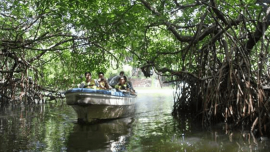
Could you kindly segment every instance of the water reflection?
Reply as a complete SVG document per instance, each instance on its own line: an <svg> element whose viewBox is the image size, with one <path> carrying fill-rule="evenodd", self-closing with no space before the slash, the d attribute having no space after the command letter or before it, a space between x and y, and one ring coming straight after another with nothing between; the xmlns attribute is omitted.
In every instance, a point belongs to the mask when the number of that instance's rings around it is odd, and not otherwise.
<svg viewBox="0 0 270 152"><path fill-rule="evenodd" d="M163 94L149 94L151 93L140 94L139 102L135 119L135 123L133 123L133 134L130 138L127 147L128 151L160 151L164 152L171 151L196 151L200 152L209 151L249 151L251 152L258 151L262 152L269 151L269 147L270 143L269 140L263 141L258 141L258 139L252 137L252 134L248 133L244 133L239 130L229 130L227 124L219 124L207 130L202 128L201 122L194 119L194 116L184 112L178 120L173 119L170 113L173 105L171 95L162 93Z"/></svg>
<svg viewBox="0 0 270 152"><path fill-rule="evenodd" d="M121 151L125 150L126 139L131 135L131 125L134 119L130 118L122 118L124 119L119 119L108 121L104 121L97 124L89 125L83 125L75 124L68 138L67 144L68 150L69 151L103 151Z"/></svg>
<svg viewBox="0 0 270 152"><path fill-rule="evenodd" d="M232 130L225 124L220 124L208 130L202 130L200 121L194 121L194 116L187 113L181 115L181 119L175 120L171 115L173 104L173 98L170 91L162 91L148 92L147 91L139 92L136 108L136 112L133 118L118 119L93 125L81 125L77 124L77 117L75 111L69 106L62 102L52 104L30 105L24 105L11 106L0 108L0 151L59 151L63 152L68 151L126 151L131 152L158 151L162 152L175 151L194 151L198 152L205 151L241 151L260 152L269 151L270 145L268 138L261 139L255 137L248 131Z"/></svg>
<svg viewBox="0 0 270 152"><path fill-rule="evenodd" d="M68 131L71 126L73 119L71 122L72 114L72 109L69 110L65 104L60 103L58 104L48 104L14 105L5 106L0 108L0 146L0 151L61 151L66 149L66 146L64 144Z"/></svg>

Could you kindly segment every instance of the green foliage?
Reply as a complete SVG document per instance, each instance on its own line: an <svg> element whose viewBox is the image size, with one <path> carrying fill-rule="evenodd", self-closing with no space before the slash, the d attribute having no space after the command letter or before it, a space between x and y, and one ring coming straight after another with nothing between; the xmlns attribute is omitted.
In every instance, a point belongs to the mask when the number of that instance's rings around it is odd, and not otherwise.
<svg viewBox="0 0 270 152"><path fill-rule="evenodd" d="M0 22L1 26L0 35L3 38L0 44L2 49L6 47L12 52L16 54L17 58L23 58L31 64L20 67L24 69L30 70L29 74L36 78L39 75L38 81L45 85L53 85L62 84L67 87L82 80L78 77L83 75L85 71L90 71L95 74L100 71L106 72L109 68L116 69L121 64L126 63L135 67L151 66L158 70L165 68L176 71L186 70L191 73L198 73L201 69L202 53L218 31L213 32L209 30L209 32L199 39L202 33L212 26L218 25L218 28L226 28L223 22L218 19L216 14L211 10L210 3L206 2L199 3L194 0L173 1L128 1L124 0L106 1L99 1L95 0L89 1L62 0L40 1L41 0L23 1L4 0L0 2L2 15L0 17ZM256 4L255 0L235 1L231 1L215 0L217 8L228 22L238 19L240 14L245 16L245 21L228 29L223 35L223 39L227 41L232 46L236 44L232 37L238 38L247 33L255 31L257 22L263 20L263 14L262 7ZM224 50L219 42L214 42L217 49L215 54L209 53L209 66L214 58L222 62L225 58ZM256 48L251 53L251 62L256 61ZM239 48L245 41L243 40L237 41ZM198 29L201 23L202 23L200 32ZM245 28L246 33L242 32ZM38 71L39 74L34 74Z"/></svg>

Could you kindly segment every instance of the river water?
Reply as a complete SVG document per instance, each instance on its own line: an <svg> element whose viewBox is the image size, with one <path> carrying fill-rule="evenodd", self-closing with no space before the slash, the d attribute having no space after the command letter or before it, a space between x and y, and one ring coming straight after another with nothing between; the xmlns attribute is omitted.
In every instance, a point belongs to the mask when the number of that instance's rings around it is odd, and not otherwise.
<svg viewBox="0 0 270 152"><path fill-rule="evenodd" d="M115 152L120 151L145 152L153 151L151 152L192 151L200 152L211 151L260 151L258 152L270 151L270 144L269 140L265 140L261 141L257 138L253 137L248 131L242 132L237 130L229 131L225 129L224 124L220 124L210 129L202 129L200 122L196 122L192 116L188 114L183 114L180 120L174 119L171 115L173 104L172 90L160 90L156 91L144 90L138 90L139 94L137 98L136 113L132 117L103 122L98 124L90 125L79 125L76 121L76 114L73 109L65 104L65 101L57 101L57 103L38 104L28 105L16 105L0 108L0 152L19 151L39 151L60 152L65 151L76 152L85 151L96 152L111 151Z"/></svg>

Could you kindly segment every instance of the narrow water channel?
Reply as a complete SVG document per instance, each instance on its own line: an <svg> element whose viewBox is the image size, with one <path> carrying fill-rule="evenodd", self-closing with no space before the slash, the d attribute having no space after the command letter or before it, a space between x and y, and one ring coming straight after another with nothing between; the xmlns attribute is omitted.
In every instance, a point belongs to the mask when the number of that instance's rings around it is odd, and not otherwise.
<svg viewBox="0 0 270 152"><path fill-rule="evenodd" d="M37 105L20 105L4 107L0 108L0 152L19 151L53 151L61 152L67 151L69 152L92 151L96 152L101 151L111 151L115 152L120 151L144 152L153 151L165 152L178 151L194 151L198 152L211 151L249 151L268 152L270 148L270 140L264 140L262 141L252 136L249 132L242 132L237 130L231 131L226 131L223 124L211 128L206 130L201 128L200 122L194 122L193 117L188 114L184 114L180 120L176 120L170 115L173 107L173 99L171 90L147 91L138 90L139 94L137 98L136 111L135 115L132 117L103 122L98 124L90 125L80 125L76 123L76 114L73 109L65 104L65 101L58 101L58 103Z"/></svg>

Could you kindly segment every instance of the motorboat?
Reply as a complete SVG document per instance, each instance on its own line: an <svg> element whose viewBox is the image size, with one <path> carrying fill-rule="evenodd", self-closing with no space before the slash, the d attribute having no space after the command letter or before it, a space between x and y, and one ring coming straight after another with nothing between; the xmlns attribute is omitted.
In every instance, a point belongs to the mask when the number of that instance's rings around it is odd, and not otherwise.
<svg viewBox="0 0 270 152"><path fill-rule="evenodd" d="M86 88L72 88L74 89L67 90L65 94L66 101L67 105L71 105L77 114L79 123L94 123L103 120L120 118L127 117L131 115L135 112L135 108L136 94L132 94L126 91L116 91L115 89L107 90L102 90Z"/></svg>

